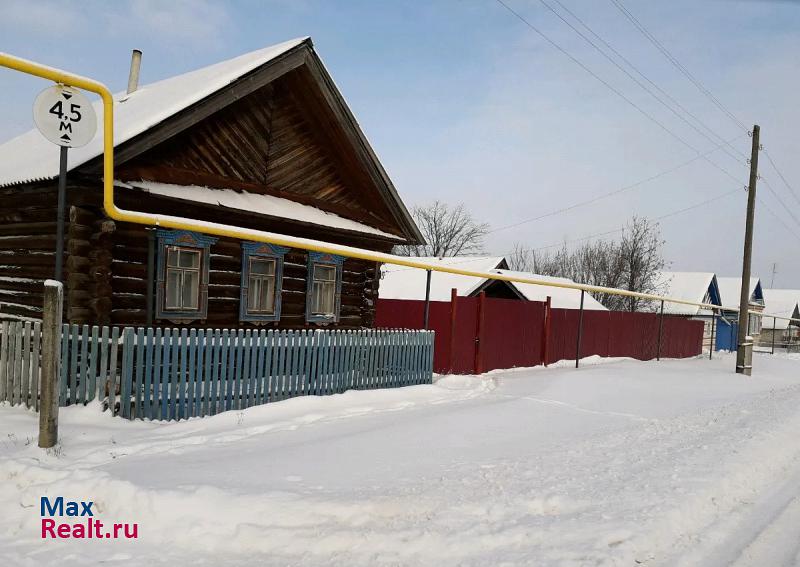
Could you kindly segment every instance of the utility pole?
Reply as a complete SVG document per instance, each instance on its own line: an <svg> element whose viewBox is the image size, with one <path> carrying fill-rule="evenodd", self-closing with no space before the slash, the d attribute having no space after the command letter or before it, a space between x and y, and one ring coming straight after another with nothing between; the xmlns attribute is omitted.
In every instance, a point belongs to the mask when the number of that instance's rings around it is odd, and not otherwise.
<svg viewBox="0 0 800 567"><path fill-rule="evenodd" d="M775 276L777 272L777 263L773 263L772 268L772 274L771 279L770 288L774 288L774 282Z"/></svg>
<svg viewBox="0 0 800 567"><path fill-rule="evenodd" d="M750 291L749 286L751 271L753 228L757 178L760 127L754 124L752 135L752 146L751 151L746 223L744 245L743 262L738 325L736 373L751 375L752 365L752 341L747 341L749 325L749 303Z"/></svg>

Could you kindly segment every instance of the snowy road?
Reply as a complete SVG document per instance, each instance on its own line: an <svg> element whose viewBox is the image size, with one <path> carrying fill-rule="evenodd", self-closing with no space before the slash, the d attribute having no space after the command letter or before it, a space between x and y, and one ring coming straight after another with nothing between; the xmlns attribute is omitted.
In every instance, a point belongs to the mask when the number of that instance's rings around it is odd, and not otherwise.
<svg viewBox="0 0 800 567"><path fill-rule="evenodd" d="M758 356L754 378L733 375L733 359L650 362L621 361L591 366L525 370L474 377L446 377L436 384L388 391L356 392L325 398L304 398L179 424L131 423L99 414L96 408L72 408L62 412L62 449L46 457L35 447L36 415L18 410L0 409L0 503L0 565L110 564L237 565L796 565L800 548L800 359ZM56 495L96 501L102 519L140 523L140 538L135 541L46 541L39 539L39 496Z"/></svg>

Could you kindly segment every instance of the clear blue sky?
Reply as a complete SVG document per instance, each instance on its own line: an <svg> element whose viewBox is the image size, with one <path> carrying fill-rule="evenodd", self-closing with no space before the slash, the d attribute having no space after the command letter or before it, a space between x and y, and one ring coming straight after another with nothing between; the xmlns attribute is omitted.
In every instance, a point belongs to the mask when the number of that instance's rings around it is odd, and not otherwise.
<svg viewBox="0 0 800 567"><path fill-rule="evenodd" d="M476 217L498 227L546 213L641 180L685 162L696 155L535 34L494 0L413 2L279 0L217 3L205 0L102 2L0 0L2 50L100 79L117 91L125 87L131 48L143 49L142 83L147 83L294 37L309 35L409 206L437 198L451 203L464 202ZM797 137L800 36L800 3L760 1L625 1L625 6L744 123L762 125L762 142L800 197L800 143ZM509 251L517 241L536 248L620 227L632 214L655 217L690 206L746 184L747 165L718 151L709 157L736 177L736 182L701 160L611 199L490 235L486 250L497 254ZM749 153L749 138L660 55L608 0L560 0L567 7L688 110L743 153ZM740 272L745 195L743 190L705 207L662 220L667 258L675 270L707 270L730 276ZM660 105L604 59L537 0L506 0L508 4L649 114L703 153L715 146ZM800 287L800 226L763 184L759 195L795 234L758 206L754 268L769 288L773 261L778 264L775 287ZM4 111L0 115L0 142L31 128L31 103L44 83L3 70ZM762 153L762 174L799 220L800 206Z"/></svg>

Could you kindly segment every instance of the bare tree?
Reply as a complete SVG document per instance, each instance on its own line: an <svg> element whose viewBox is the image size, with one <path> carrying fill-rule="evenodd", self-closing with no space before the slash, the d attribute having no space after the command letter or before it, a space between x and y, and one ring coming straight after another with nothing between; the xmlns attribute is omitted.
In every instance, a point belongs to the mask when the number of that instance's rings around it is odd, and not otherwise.
<svg viewBox="0 0 800 567"><path fill-rule="evenodd" d="M529 272L540 273L537 267L537 252L525 246L522 243L518 242L514 244L513 251L506 257L510 270Z"/></svg>
<svg viewBox="0 0 800 567"><path fill-rule="evenodd" d="M662 254L662 248L663 244L658 223L654 223L645 218L634 216L623 231L620 247L620 252L624 268L624 279L625 289L644 293L655 293L660 291L659 273L666 266ZM629 311L635 311L644 304L649 305L647 301L630 296L627 300Z"/></svg>
<svg viewBox="0 0 800 567"><path fill-rule="evenodd" d="M570 250L565 243L560 249L551 253L527 249L518 243L509 259L511 264L521 271L531 271L537 274L569 278L576 282L601 287L618 288L645 293L657 293L662 291L659 287L659 273L665 266L662 254L662 241L658 224L641 217L633 217L623 231L620 241L602 240L584 243ZM652 309L652 304L638 299L603 293L592 293L594 297L611 310L629 310Z"/></svg>
<svg viewBox="0 0 800 567"><path fill-rule="evenodd" d="M413 206L411 213L426 240L427 244L421 245L402 245L395 247L395 254L409 256L435 256L439 257L481 253L483 249L483 240L489 229L489 224L477 222L462 204L452 207L436 199L430 206Z"/></svg>

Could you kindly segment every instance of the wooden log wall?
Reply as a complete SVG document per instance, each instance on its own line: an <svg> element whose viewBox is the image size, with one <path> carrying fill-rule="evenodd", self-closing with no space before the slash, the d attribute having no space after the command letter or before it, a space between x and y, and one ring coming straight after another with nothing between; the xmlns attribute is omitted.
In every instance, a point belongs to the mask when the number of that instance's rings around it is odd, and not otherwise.
<svg viewBox="0 0 800 567"><path fill-rule="evenodd" d="M145 227L119 222L112 236L111 295L110 322L116 325L143 325L146 320L147 233ZM156 325L164 327L181 326L215 328L256 327L255 323L239 321L239 310L242 256L241 243L236 240L221 238L211 249L209 280L208 314L206 320L183 324L157 319ZM343 276L340 319L338 324L326 326L342 328L360 328L373 326L379 272L375 263L354 259L346 259L343 266ZM317 324L309 324L305 321L307 262L307 252L302 250L291 250L284 258L281 311L281 321L257 325L259 326L285 328L305 328L322 326Z"/></svg>
<svg viewBox="0 0 800 567"><path fill-rule="evenodd" d="M43 288L44 281L54 276L56 236L56 219L57 191L54 185L21 188L15 187L0 189L0 320L22 319L41 319Z"/></svg>
<svg viewBox="0 0 800 567"><path fill-rule="evenodd" d="M64 321L76 324L99 324L140 325L146 323L147 232L145 226L112 222L103 214L100 186L75 176L67 189L65 249L63 280L65 284ZM0 319L40 319L44 279L52 278L55 259L57 188L53 181L49 184L19 186L0 190ZM221 239L211 250L208 318L203 322L191 322L187 326L223 327L256 326L238 320L241 259L240 241ZM332 327L361 328L374 326L379 270L374 262L348 259L344 262L340 322ZM268 327L291 328L317 327L305 322L307 252L293 249L285 258L281 322L264 325ZM391 244L359 235L334 237L323 228L311 225L297 226L288 221L275 223L276 231L387 251ZM170 199L160 200L148 195L147 206L142 206L141 196L123 192L120 196L123 207L181 211ZM190 216L215 220L219 208L181 204ZM240 212L225 210L231 222L243 226L261 226L257 219ZM174 326L170 321L159 321L160 326Z"/></svg>

